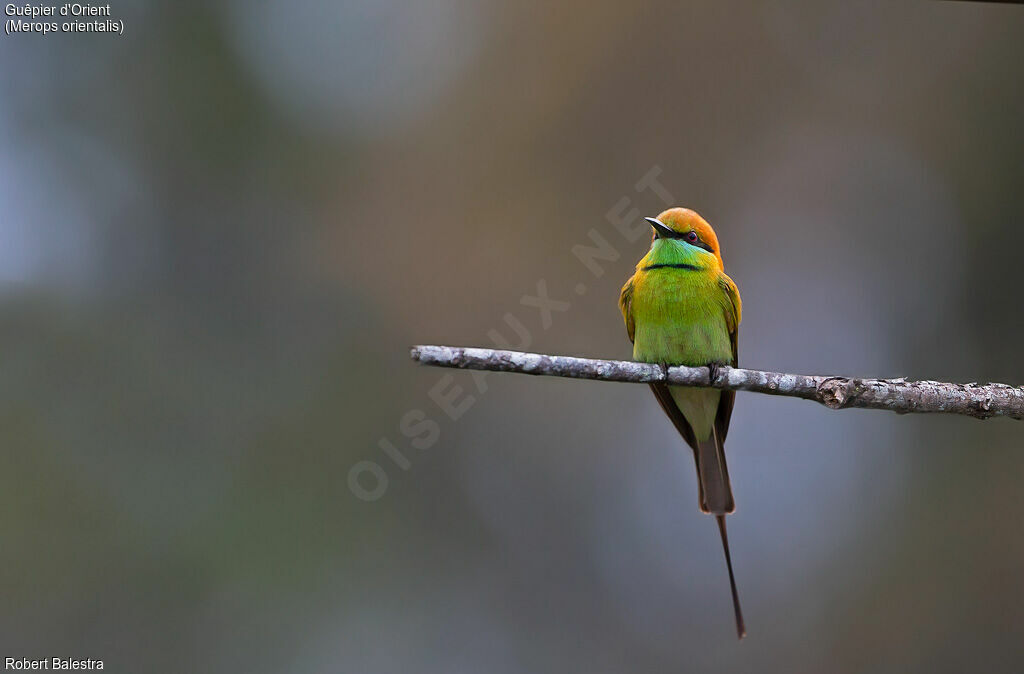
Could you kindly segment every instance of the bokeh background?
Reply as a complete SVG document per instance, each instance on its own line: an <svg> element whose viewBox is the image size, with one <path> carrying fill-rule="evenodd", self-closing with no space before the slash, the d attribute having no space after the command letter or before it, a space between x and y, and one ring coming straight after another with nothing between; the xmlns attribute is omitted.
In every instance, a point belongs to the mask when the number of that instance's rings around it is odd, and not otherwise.
<svg viewBox="0 0 1024 674"><path fill-rule="evenodd" d="M236 1L111 3L126 34L0 36L0 657L102 657L108 671L167 672L1020 672L1024 667L1024 425L1010 421L827 410L806 402L740 393L728 446L738 508L729 528L750 637L737 644L714 521L697 513L692 459L645 387L426 369L408 361L410 343L492 345L493 335L546 352L626 359L630 352L615 300L648 239L623 237L610 220L656 214L666 206L656 190L635 187L651 170L676 203L696 208L715 225L745 302L740 363L784 371L1024 383L1021 190L1024 173L1024 7L971 2L515 2L511 0ZM616 250L597 276L571 253L595 232ZM544 326L541 313L522 301L543 281L551 298L570 303ZM451 395L464 413L453 421L436 402Z"/></svg>

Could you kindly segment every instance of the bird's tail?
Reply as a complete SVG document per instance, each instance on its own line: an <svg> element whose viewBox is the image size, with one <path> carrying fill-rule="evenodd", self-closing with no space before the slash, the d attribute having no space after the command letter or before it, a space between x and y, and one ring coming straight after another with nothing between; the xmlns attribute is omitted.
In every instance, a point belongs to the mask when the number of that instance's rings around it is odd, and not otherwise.
<svg viewBox="0 0 1024 674"><path fill-rule="evenodd" d="M716 518L721 536L728 571L738 638L742 640L746 635L745 625L739 600L732 566L727 534L724 514L716 514Z"/></svg>
<svg viewBox="0 0 1024 674"><path fill-rule="evenodd" d="M723 446L716 428L707 440L697 442L697 467L701 490L701 510L715 515L722 541L728 571L738 638L742 639L746 633L732 566L725 521L725 515L734 511L735 507Z"/></svg>
<svg viewBox="0 0 1024 674"><path fill-rule="evenodd" d="M723 444L717 429L714 429L706 440L696 442L696 458L701 500L700 506L702 511L719 515L731 513L736 509L731 487Z"/></svg>

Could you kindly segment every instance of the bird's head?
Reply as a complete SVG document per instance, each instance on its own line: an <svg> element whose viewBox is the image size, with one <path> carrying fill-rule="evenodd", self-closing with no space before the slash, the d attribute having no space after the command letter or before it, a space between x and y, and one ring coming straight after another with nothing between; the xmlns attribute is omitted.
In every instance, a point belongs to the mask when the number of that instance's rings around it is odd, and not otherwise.
<svg viewBox="0 0 1024 674"><path fill-rule="evenodd" d="M652 253L660 247L667 247L676 254L681 254L689 258L706 260L710 263L713 258L719 270L724 268L717 237L711 225L693 210L678 207L665 210L656 218L645 218L653 227Z"/></svg>

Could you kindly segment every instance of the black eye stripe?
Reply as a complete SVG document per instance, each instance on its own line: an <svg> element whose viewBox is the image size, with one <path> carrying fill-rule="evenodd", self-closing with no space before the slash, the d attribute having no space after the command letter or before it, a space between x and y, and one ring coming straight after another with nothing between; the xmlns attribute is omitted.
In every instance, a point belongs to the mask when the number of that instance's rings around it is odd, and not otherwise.
<svg viewBox="0 0 1024 674"><path fill-rule="evenodd" d="M684 240L688 243L701 248L709 252L714 253L714 252L711 246L700 239L698 234L696 240L690 241L687 237L691 234L697 234L692 230L685 232L677 232L673 230L673 232L668 238Z"/></svg>

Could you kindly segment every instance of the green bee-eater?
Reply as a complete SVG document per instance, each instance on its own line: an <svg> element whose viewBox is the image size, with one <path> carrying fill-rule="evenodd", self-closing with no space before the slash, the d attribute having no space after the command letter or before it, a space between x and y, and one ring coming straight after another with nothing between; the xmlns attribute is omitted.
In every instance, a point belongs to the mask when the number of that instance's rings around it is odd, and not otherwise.
<svg viewBox="0 0 1024 674"><path fill-rule="evenodd" d="M634 360L669 365L710 366L712 373L718 365L737 366L737 330L741 317L741 300L736 285L725 273L717 237L711 226L695 211L673 207L654 218L646 218L654 230L650 249L622 289L619 302L633 350ZM650 385L659 403L695 454L701 511L716 515L728 569L738 637L746 636L734 578L724 518L735 509L723 445L726 437L735 397L734 392L715 389L672 386L660 383Z"/></svg>

